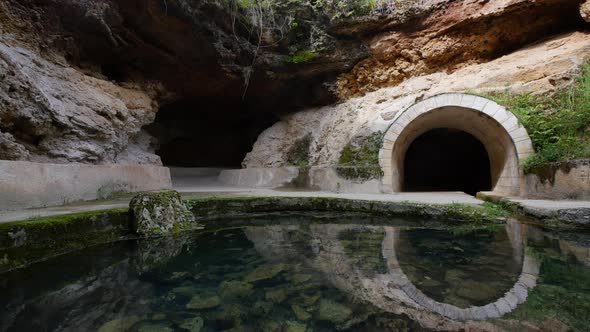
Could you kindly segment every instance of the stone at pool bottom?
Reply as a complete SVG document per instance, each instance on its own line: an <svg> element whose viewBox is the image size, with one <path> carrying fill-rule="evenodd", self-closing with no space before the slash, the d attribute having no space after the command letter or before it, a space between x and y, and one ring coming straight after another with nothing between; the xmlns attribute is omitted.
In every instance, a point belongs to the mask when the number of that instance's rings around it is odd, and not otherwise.
<svg viewBox="0 0 590 332"><path fill-rule="evenodd" d="M187 309L194 309L199 310L215 308L221 304L221 300L219 296L211 294L200 294L194 296L191 300L186 306Z"/></svg>
<svg viewBox="0 0 590 332"><path fill-rule="evenodd" d="M351 315L352 311L346 306L331 300L322 299L319 304L318 315L318 320L328 321L336 324L345 322Z"/></svg>
<svg viewBox="0 0 590 332"><path fill-rule="evenodd" d="M204 322L203 318L197 316L193 318L184 320L180 326L180 327L188 330L191 332L200 332L204 326Z"/></svg>
<svg viewBox="0 0 590 332"><path fill-rule="evenodd" d="M174 330L170 327L165 325L159 324L147 324L139 327L138 332L174 332Z"/></svg>
<svg viewBox="0 0 590 332"><path fill-rule="evenodd" d="M268 264L259 267L246 276L245 281L248 282L253 282L265 280L274 278L274 277L286 269L284 264Z"/></svg>
<svg viewBox="0 0 590 332"><path fill-rule="evenodd" d="M136 323L142 319L138 316L128 316L109 321L99 328L98 332L110 332L125 331L129 329Z"/></svg>
<svg viewBox="0 0 590 332"><path fill-rule="evenodd" d="M253 288L252 284L246 282L238 281L225 281L220 284L219 289L220 294L223 299L240 298L246 297L252 293Z"/></svg>

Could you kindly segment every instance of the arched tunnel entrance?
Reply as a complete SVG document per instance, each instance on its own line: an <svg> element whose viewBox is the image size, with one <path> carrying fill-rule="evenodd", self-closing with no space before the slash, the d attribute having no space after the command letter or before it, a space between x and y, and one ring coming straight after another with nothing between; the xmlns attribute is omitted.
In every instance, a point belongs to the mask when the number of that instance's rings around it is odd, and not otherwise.
<svg viewBox="0 0 590 332"><path fill-rule="evenodd" d="M379 153L379 162L383 172L382 185L382 192L419 191L462 191L473 195L480 191L492 191L503 194L519 194L521 177L520 162L534 153L530 138L515 116L503 107L488 99L473 95L454 93L436 95L417 103L397 114L385 133L382 147Z"/></svg>
<svg viewBox="0 0 590 332"><path fill-rule="evenodd" d="M448 128L438 128L429 131L416 138L410 145L406 154L404 162L404 191L461 191L473 195L480 191L491 191L491 170L489 157L485 147L479 140L469 133L460 130Z"/></svg>

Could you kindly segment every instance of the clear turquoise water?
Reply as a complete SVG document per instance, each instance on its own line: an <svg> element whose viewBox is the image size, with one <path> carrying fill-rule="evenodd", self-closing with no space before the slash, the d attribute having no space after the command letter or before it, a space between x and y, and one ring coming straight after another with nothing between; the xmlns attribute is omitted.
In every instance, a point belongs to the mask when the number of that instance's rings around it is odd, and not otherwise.
<svg viewBox="0 0 590 332"><path fill-rule="evenodd" d="M435 227L383 226L381 221L359 219L357 223L322 224L310 217L314 223L302 223L286 218L273 218L266 226L235 226L225 229L196 232L178 237L127 241L95 247L55 258L0 277L0 331L347 331L418 331L434 329L455 330L464 323L448 319L414 304L401 293L388 293L388 289L398 289L393 280L402 275L429 299L463 308L493 303L513 287L522 271L524 256L533 255L541 266L537 286L529 291L528 299L509 314L487 322L504 329L519 330L522 324L563 327L581 331L590 330L590 242L584 234L565 240L523 225L510 226L441 228ZM249 223L244 220L233 224Z"/></svg>

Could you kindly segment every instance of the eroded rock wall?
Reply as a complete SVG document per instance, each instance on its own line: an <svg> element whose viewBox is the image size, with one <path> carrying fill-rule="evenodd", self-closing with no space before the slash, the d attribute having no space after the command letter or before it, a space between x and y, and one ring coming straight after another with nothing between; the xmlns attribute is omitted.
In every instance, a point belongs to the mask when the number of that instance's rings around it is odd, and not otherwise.
<svg viewBox="0 0 590 332"><path fill-rule="evenodd" d="M568 54L584 40L586 4L579 0L429 0L377 1L372 8L356 8L350 13L303 3L272 1L270 10L261 14L265 21L255 22L252 10L233 0L145 0L116 1L111 0L1 0L0 9L0 159L51 162L161 164L160 154L179 164L206 166L224 158L198 144L214 135L218 150L239 153L275 120L302 109L309 109L291 116L264 132L243 164L247 166L275 166L285 162L283 150L304 133L313 131L312 158L315 164L333 163L344 141L384 128L380 107L392 101L402 106L430 93L501 87L506 84L538 92L534 86L540 85L543 92L567 82L572 63L586 57ZM514 57L502 63L502 56L549 37L544 48L559 55L560 61L531 51L520 55L533 58L524 62ZM175 123L198 121L199 125L193 137L185 127L181 135ZM175 114L172 120L158 122L157 112L165 108ZM184 159L176 147L180 145L194 157ZM576 36L554 38L556 34L580 31ZM195 160L209 153L206 164ZM546 70L539 69L543 61L551 63ZM223 161L223 165L233 163L234 157ZM479 76L478 70L491 70Z"/></svg>
<svg viewBox="0 0 590 332"><path fill-rule="evenodd" d="M307 135L311 135L310 154L310 165L328 166L337 164L342 150L348 143L377 131L384 131L396 114L420 100L438 94L448 92L469 92L510 91L518 93L549 94L573 82L573 77L580 71L582 64L590 59L590 34L583 32L575 32L552 38L486 63L467 66L452 73L437 73L411 78L393 87L382 88L339 104L306 110L286 117L260 135L252 150L247 156L242 164L246 167L282 167L287 163L289 150L298 140Z"/></svg>

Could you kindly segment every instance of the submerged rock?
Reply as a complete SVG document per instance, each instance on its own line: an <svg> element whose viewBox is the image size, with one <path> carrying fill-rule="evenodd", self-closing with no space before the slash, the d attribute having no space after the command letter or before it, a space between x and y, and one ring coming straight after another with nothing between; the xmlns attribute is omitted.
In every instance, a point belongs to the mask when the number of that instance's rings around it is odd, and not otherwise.
<svg viewBox="0 0 590 332"><path fill-rule="evenodd" d="M264 280L271 279L286 269L284 264L277 264L273 265L267 264L269 265L264 265L257 268L245 277L245 281L250 282L254 282Z"/></svg>
<svg viewBox="0 0 590 332"><path fill-rule="evenodd" d="M307 330L306 325L302 324L298 322L292 321L287 321L285 324L284 332L304 332Z"/></svg>
<svg viewBox="0 0 590 332"><path fill-rule="evenodd" d="M141 193L135 196L131 201L129 206L132 219L132 227L133 231L142 236L148 236L161 235L184 229L195 227L194 218L192 214L183 203L180 194L175 191L164 191L162 192L153 192Z"/></svg>
<svg viewBox="0 0 590 332"><path fill-rule="evenodd" d="M220 297L216 295L205 295L201 294L193 297L189 303L186 306L187 309L194 309L198 310L209 309L214 308L220 305L221 303Z"/></svg>
<svg viewBox="0 0 590 332"><path fill-rule="evenodd" d="M274 320L264 320L260 325L261 331L264 332L280 332L281 330L281 324L278 322Z"/></svg>
<svg viewBox="0 0 590 332"><path fill-rule="evenodd" d="M191 332L199 332L203 329L204 323L204 318L198 316L196 317L184 320L180 325L181 328L188 330Z"/></svg>
<svg viewBox="0 0 590 332"><path fill-rule="evenodd" d="M309 281L312 277L312 275L308 274L295 274L291 279L293 283L297 284L302 283Z"/></svg>
<svg viewBox="0 0 590 332"><path fill-rule="evenodd" d="M311 295L301 294L300 299L301 300L300 302L302 305L307 307L310 306L314 305L321 297L321 292L317 292Z"/></svg>
<svg viewBox="0 0 590 332"><path fill-rule="evenodd" d="M331 300L322 299L319 304L318 315L318 320L328 321L337 324L345 322L351 315L352 313L351 309L341 304Z"/></svg>
<svg viewBox="0 0 590 332"><path fill-rule="evenodd" d="M295 315L298 319L302 321L306 321L310 319L311 318L311 314L306 311L305 309L298 305L294 304L291 307Z"/></svg>
<svg viewBox="0 0 590 332"><path fill-rule="evenodd" d="M286 300L288 296L288 292L286 289L282 288L277 288L279 289L274 289L270 290L265 293L265 298L269 301L276 303L280 303Z"/></svg>
<svg viewBox="0 0 590 332"><path fill-rule="evenodd" d="M222 298L239 298L246 297L252 293L253 286L249 283L241 281L223 281L219 287L219 292Z"/></svg>
<svg viewBox="0 0 590 332"><path fill-rule="evenodd" d="M182 286L174 288L171 291L171 293L176 294L183 296L190 297L197 293L198 291L198 289L196 287L192 286Z"/></svg>
<svg viewBox="0 0 590 332"><path fill-rule="evenodd" d="M172 332L175 330L174 329L168 326L161 324L149 324L141 326L138 330L138 332Z"/></svg>
<svg viewBox="0 0 590 332"><path fill-rule="evenodd" d="M129 316L120 318L110 321L106 323L98 329L98 332L111 332L126 331L130 329L134 324L142 319L138 316Z"/></svg>

